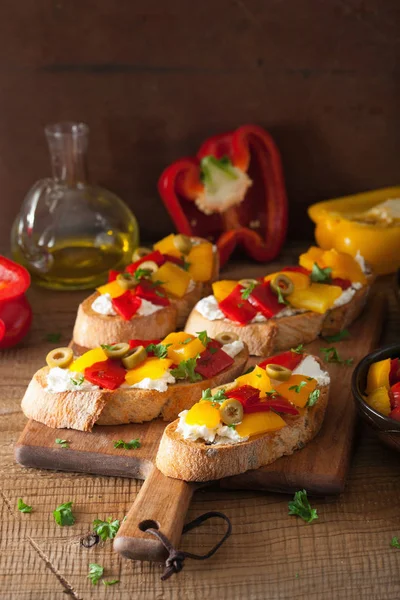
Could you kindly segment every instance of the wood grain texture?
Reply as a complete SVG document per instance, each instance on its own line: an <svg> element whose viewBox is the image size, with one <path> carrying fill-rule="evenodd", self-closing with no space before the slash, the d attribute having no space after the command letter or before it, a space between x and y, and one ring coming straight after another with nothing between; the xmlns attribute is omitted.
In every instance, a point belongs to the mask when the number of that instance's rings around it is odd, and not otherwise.
<svg viewBox="0 0 400 600"><path fill-rule="evenodd" d="M77 306L85 293L55 293L32 289L30 295L34 310L33 330L22 346L2 353L0 359L0 461L1 475L0 598L6 600L56 600L66 597L77 599L146 600L187 600L247 598L264 600L267 596L281 600L295 597L301 600L359 600L393 600L400 597L400 552L390 547L392 535L400 536L400 469L398 454L381 445L373 435L361 425L355 444L355 451L346 488L341 496L332 499L314 498L311 503L318 509L319 520L310 525L286 514L289 495L208 488L194 494L187 516L189 521L206 510L222 510L234 521L233 535L212 559L203 564L188 560L182 573L163 584L160 580L162 568L156 564L127 561L114 552L110 541L87 550L80 546L79 539L90 530L93 519L111 516L122 519L128 512L141 487L141 482L128 479L22 469L13 461L13 446L26 422L19 409L20 398L33 372L41 366L44 355L52 346L42 338L48 332L62 332L64 344L69 339ZM195 552L205 552L221 537L224 526L211 523L188 533L182 540L182 549ZM384 343L394 343L400 337L400 314L393 290L385 280L382 285L390 302L389 316L384 336ZM73 528L60 528L55 524L51 513L58 504L73 500L77 521ZM119 578L121 583L107 589L100 583L95 588L86 577L91 561L104 565L107 579ZM35 508L31 514L21 514L15 509L19 496ZM283 260L287 263L298 254L299 248L287 248ZM236 269L232 265L224 274L234 277ZM245 270L256 272L255 264Z"/></svg>

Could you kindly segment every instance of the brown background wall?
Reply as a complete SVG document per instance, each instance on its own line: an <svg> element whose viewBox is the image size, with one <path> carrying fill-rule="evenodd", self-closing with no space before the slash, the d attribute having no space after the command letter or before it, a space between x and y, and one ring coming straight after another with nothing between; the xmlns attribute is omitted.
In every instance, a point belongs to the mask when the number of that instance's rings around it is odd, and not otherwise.
<svg viewBox="0 0 400 600"><path fill-rule="evenodd" d="M133 207L141 223L143 236L155 238L172 227L156 193L156 180L164 166L179 156L194 152L202 138L246 122L256 122L270 129L282 152L291 209L291 235L298 238L312 231L303 209L312 201L398 182L400 165L399 88L400 6L398 0L152 0L140 2L132 0L2 0L0 26L0 230L7 232L27 189L38 178L49 174L49 162L42 128L48 122L73 118L87 122L91 129L90 163L92 178L117 192Z"/></svg>

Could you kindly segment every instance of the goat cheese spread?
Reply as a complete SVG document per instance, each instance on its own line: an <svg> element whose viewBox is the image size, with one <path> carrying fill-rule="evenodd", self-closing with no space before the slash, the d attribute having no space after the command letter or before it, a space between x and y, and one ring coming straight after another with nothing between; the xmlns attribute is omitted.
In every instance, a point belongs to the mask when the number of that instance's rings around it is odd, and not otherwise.
<svg viewBox="0 0 400 600"><path fill-rule="evenodd" d="M165 392L168 388L168 384L173 384L177 380L172 376L170 372L166 372L163 376L157 379L145 378L137 383L130 387L136 389L151 390L155 390L159 392Z"/></svg>
<svg viewBox="0 0 400 600"><path fill-rule="evenodd" d="M232 358L233 358L238 354L244 349L244 345L242 341L240 340L236 340L228 344L226 344L222 346L222 350Z"/></svg>
<svg viewBox="0 0 400 600"><path fill-rule="evenodd" d="M191 279L188 284L186 291L186 294L192 292L196 287L196 283L195 281Z"/></svg>
<svg viewBox="0 0 400 600"><path fill-rule="evenodd" d="M354 282L351 286L342 292L341 296L338 297L335 301L333 305L333 307L338 307L348 303L352 299L356 292L358 290L362 288L362 284L358 282Z"/></svg>
<svg viewBox="0 0 400 600"><path fill-rule="evenodd" d="M106 316L114 316L117 314L112 305L112 299L109 293L107 293L98 296L93 302L91 306L92 310L97 313Z"/></svg>
<svg viewBox="0 0 400 600"><path fill-rule="evenodd" d="M368 274L369 272L369 270L366 265L364 257L361 254L359 250L358 250L355 257L354 256L354 260L358 263L364 274Z"/></svg>
<svg viewBox="0 0 400 600"><path fill-rule="evenodd" d="M210 295L203 298L196 304L196 310L204 317L211 321L220 319L224 319L225 315L219 308L217 300L214 295Z"/></svg>
<svg viewBox="0 0 400 600"><path fill-rule="evenodd" d="M320 386L324 386L329 385L330 381L330 376L326 371L322 370L320 365L313 356L309 355L304 358L298 366L294 369L293 374L303 375L307 377L311 377L316 380Z"/></svg>
<svg viewBox="0 0 400 600"><path fill-rule="evenodd" d="M47 374L47 385L45 390L53 393L57 393L71 391L88 391L98 389L98 386L92 384L84 379L81 373L73 372L67 369L63 369L59 367L52 367Z"/></svg>
<svg viewBox="0 0 400 600"><path fill-rule="evenodd" d="M147 316L152 314L163 308L163 306L153 304L153 303L144 299L141 299L141 303L136 314L140 316Z"/></svg>
<svg viewBox="0 0 400 600"><path fill-rule="evenodd" d="M190 425L186 423L186 416L189 410L184 410L179 415L180 418L176 430L185 440L195 441L199 439L203 440L206 442L220 445L225 444L234 444L245 441L249 438L247 437L241 437L235 429L221 424L214 428L209 428L205 426L197 425Z"/></svg>

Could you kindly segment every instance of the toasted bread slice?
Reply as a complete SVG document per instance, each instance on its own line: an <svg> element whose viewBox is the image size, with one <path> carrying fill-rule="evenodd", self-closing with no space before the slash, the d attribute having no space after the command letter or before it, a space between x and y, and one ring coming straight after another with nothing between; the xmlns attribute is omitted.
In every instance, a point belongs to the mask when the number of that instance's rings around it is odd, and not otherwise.
<svg viewBox="0 0 400 600"><path fill-rule="evenodd" d="M248 345L250 354L258 356L266 356L295 347L300 344L306 344L314 340L320 335L331 335L340 331L352 323L362 311L366 302L369 286L365 286L357 290L351 300L346 304L330 310L325 314L321 314L309 311L291 316L268 320L264 322L252 323L242 326L226 319L210 320L206 318L194 307L185 326L185 331L193 334L197 331L207 330L208 334L213 337L224 331L231 331L237 334L239 338Z"/></svg>
<svg viewBox="0 0 400 600"><path fill-rule="evenodd" d="M270 464L282 456L291 454L296 450L301 448L316 436L322 425L328 401L329 391L329 386L320 387L320 396L317 403L312 407L304 409L303 414L294 416L284 415L284 419L287 425L278 431L250 437L247 441L235 444L212 445L199 441L193 442L185 439L176 432L178 421L169 424L164 431L156 458L156 465L161 472L167 476L188 481L204 482L242 473L246 471Z"/></svg>
<svg viewBox="0 0 400 600"><path fill-rule="evenodd" d="M197 402L203 390L229 382L242 374L248 359L248 351L246 347L235 357L233 365L212 378L193 383L181 382L170 385L165 392L120 387L112 391L98 389L87 391L74 391L54 393L46 391L46 378L49 368L45 367L36 372L29 385L22 401L22 410L26 416L53 428L71 428L89 432L95 423L102 425L113 425L144 422L160 417L166 421L175 420L180 412L189 408Z"/></svg>

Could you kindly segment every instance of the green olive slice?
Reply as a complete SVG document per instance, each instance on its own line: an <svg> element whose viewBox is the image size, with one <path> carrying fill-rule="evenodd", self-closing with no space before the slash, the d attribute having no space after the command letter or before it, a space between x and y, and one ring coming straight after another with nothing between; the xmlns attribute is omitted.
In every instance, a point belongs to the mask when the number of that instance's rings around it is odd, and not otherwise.
<svg viewBox="0 0 400 600"><path fill-rule="evenodd" d="M281 365L270 364L266 366L266 372L269 377L279 381L286 381L290 378L292 374L291 370Z"/></svg>
<svg viewBox="0 0 400 600"><path fill-rule="evenodd" d="M145 247L137 247L133 253L132 257L132 261L135 262L146 256L152 252L153 251L149 248Z"/></svg>
<svg viewBox="0 0 400 600"><path fill-rule="evenodd" d="M294 290L294 286L292 280L287 276L283 274L278 274L272 279L271 284L272 289L276 292L280 291L283 296L290 295Z"/></svg>
<svg viewBox="0 0 400 600"><path fill-rule="evenodd" d="M143 346L138 346L130 351L122 360L123 365L127 370L132 369L136 367L144 361L147 357L147 352Z"/></svg>
<svg viewBox="0 0 400 600"><path fill-rule="evenodd" d="M118 359L122 358L127 355L130 350L130 347L128 343L119 343L112 345L103 345L101 346L105 353L108 358L114 359Z"/></svg>
<svg viewBox="0 0 400 600"><path fill-rule="evenodd" d="M176 249L183 254L189 254L189 253L193 245L191 240L188 236L181 234L177 234L179 235L175 235L173 242Z"/></svg>
<svg viewBox="0 0 400 600"><path fill-rule="evenodd" d="M217 341L223 345L229 344L235 341L239 340L239 336L235 333L233 332L225 331L220 333L215 336L215 340Z"/></svg>
<svg viewBox="0 0 400 600"><path fill-rule="evenodd" d="M72 348L64 347L54 349L47 354L46 358L46 362L49 367L56 367L65 368L69 366L73 360L73 353Z"/></svg>
<svg viewBox="0 0 400 600"><path fill-rule="evenodd" d="M243 418L243 407L240 401L234 398L227 398L221 405L219 410L221 419L224 424L227 425L237 424L241 422Z"/></svg>
<svg viewBox="0 0 400 600"><path fill-rule="evenodd" d="M139 265L138 269L141 269L151 271L151 273L152 273L156 272L159 268L156 262L149 260L150 261L145 261Z"/></svg>
<svg viewBox="0 0 400 600"><path fill-rule="evenodd" d="M138 280L132 274L128 273L120 273L119 275L118 273L116 280L119 285L122 289L127 290L134 288L138 283Z"/></svg>
<svg viewBox="0 0 400 600"><path fill-rule="evenodd" d="M246 288L252 285L257 285L259 282L255 279L254 279L248 278L250 279L243 279L239 280L239 285Z"/></svg>

